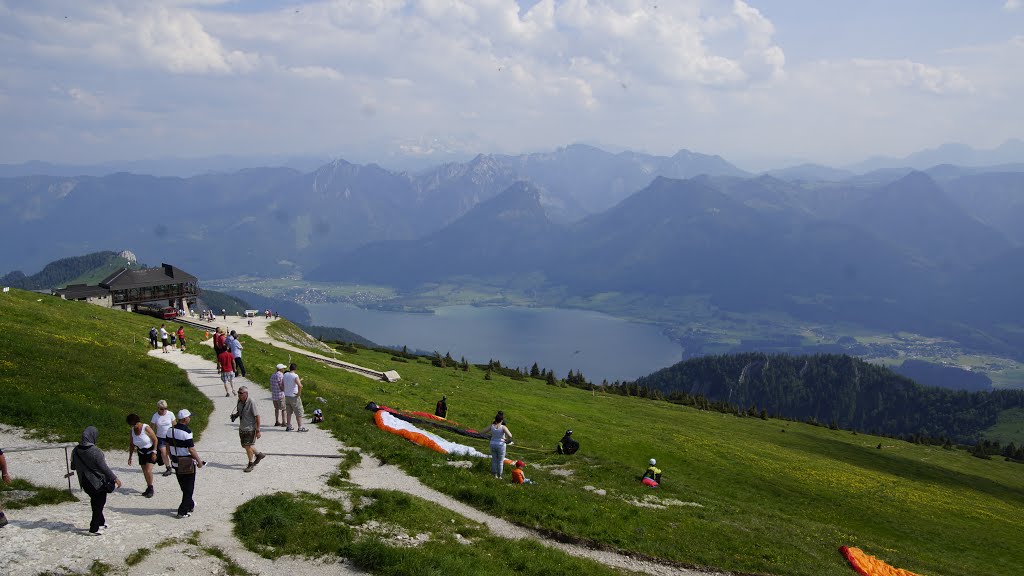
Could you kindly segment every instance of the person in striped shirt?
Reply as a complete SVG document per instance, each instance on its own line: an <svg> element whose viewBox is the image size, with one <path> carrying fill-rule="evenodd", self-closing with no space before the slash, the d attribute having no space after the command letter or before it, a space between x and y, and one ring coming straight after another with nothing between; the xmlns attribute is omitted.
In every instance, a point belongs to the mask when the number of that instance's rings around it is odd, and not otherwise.
<svg viewBox="0 0 1024 576"><path fill-rule="evenodd" d="M276 364L276 371L270 376L270 388L275 415L275 427L280 426L285 426L285 410L284 373L287 369L287 366L283 364Z"/></svg>
<svg viewBox="0 0 1024 576"><path fill-rule="evenodd" d="M182 499L177 511L177 518L185 518L190 516L195 507L193 498L196 476L196 469L201 468L205 465L194 445L193 434L189 426L191 419L191 411L182 408L178 413L178 423L168 431L168 440L171 459L182 494Z"/></svg>

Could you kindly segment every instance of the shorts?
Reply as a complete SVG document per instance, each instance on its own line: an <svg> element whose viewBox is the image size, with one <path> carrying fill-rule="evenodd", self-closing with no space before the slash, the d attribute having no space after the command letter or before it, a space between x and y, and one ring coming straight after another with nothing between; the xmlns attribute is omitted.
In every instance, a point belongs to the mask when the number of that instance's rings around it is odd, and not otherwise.
<svg viewBox="0 0 1024 576"><path fill-rule="evenodd" d="M285 410L285 401L283 398L279 400L273 400L273 403L275 410Z"/></svg>
<svg viewBox="0 0 1024 576"><path fill-rule="evenodd" d="M168 339L164 338L166 339L162 339L162 345L166 347L167 346L169 346Z"/></svg>
<svg viewBox="0 0 1024 576"><path fill-rule="evenodd" d="M152 456L155 452L155 447L151 447L147 449L137 447L139 465L142 467L149 465L155 464L155 461Z"/></svg>
<svg viewBox="0 0 1024 576"><path fill-rule="evenodd" d="M301 397L297 396L290 397L286 397L285 402L288 412L293 413L297 415L297 417L302 418L304 414L303 411L303 406L302 402Z"/></svg>
<svg viewBox="0 0 1024 576"><path fill-rule="evenodd" d="M245 431L240 430L239 435L241 446L251 446L255 444L255 430Z"/></svg>
<svg viewBox="0 0 1024 576"><path fill-rule="evenodd" d="M221 373L221 379L224 384L233 383L234 372L230 371L226 371Z"/></svg>

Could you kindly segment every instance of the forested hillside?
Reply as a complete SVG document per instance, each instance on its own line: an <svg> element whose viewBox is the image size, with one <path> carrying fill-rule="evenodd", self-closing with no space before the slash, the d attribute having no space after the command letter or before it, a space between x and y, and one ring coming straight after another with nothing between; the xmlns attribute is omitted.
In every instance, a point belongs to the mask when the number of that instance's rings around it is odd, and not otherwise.
<svg viewBox="0 0 1024 576"><path fill-rule="evenodd" d="M106 275L121 267L129 266L129 261L112 251L100 251L80 256L64 258L52 262L47 265L39 272L28 277L21 271L14 271L0 277L0 285L29 290L39 290L63 287L79 278L99 269L109 270Z"/></svg>
<svg viewBox="0 0 1024 576"><path fill-rule="evenodd" d="M885 368L845 355L788 356L748 353L744 354L707 356L685 361L637 380L635 385L659 390L666 394L700 396L713 401L724 401L744 408L752 406L773 416L804 420L869 432L894 435L918 435L930 438L947 438L956 442L973 443L979 439L981 432L995 424L1000 411L1024 407L1024 390L1001 390L989 392L969 392L922 386Z"/></svg>

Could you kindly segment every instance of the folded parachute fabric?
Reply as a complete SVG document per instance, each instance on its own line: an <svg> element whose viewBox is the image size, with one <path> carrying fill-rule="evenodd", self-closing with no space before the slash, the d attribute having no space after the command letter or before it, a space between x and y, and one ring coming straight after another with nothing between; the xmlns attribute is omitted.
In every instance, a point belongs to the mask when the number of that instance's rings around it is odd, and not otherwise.
<svg viewBox="0 0 1024 576"><path fill-rule="evenodd" d="M918 574L902 569L893 567L881 560L873 556L867 554L858 548L852 547L842 546L839 550L846 558L855 571L862 576L919 576Z"/></svg>
<svg viewBox="0 0 1024 576"><path fill-rule="evenodd" d="M379 409L374 414L374 418L377 425L381 429L403 437L417 444L445 454L469 456L485 458L490 457L471 447L449 441L437 435L421 429L411 423L401 419L385 409Z"/></svg>

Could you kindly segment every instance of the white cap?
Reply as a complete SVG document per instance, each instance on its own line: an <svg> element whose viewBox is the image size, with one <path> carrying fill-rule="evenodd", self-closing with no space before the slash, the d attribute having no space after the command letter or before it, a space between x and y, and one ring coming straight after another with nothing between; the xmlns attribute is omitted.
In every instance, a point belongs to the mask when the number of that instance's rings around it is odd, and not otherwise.
<svg viewBox="0 0 1024 576"><path fill-rule="evenodd" d="M180 409L177 415L177 420L182 420L191 416L191 412L189 410L185 409Z"/></svg>
<svg viewBox="0 0 1024 576"><path fill-rule="evenodd" d="M653 466L654 465L656 464L656 460L652 458L652 459L649 460L649 464Z"/></svg>
<svg viewBox="0 0 1024 576"><path fill-rule="evenodd" d="M276 369L281 370L281 369L285 369L288 367L285 365L280 363L276 365Z"/></svg>

